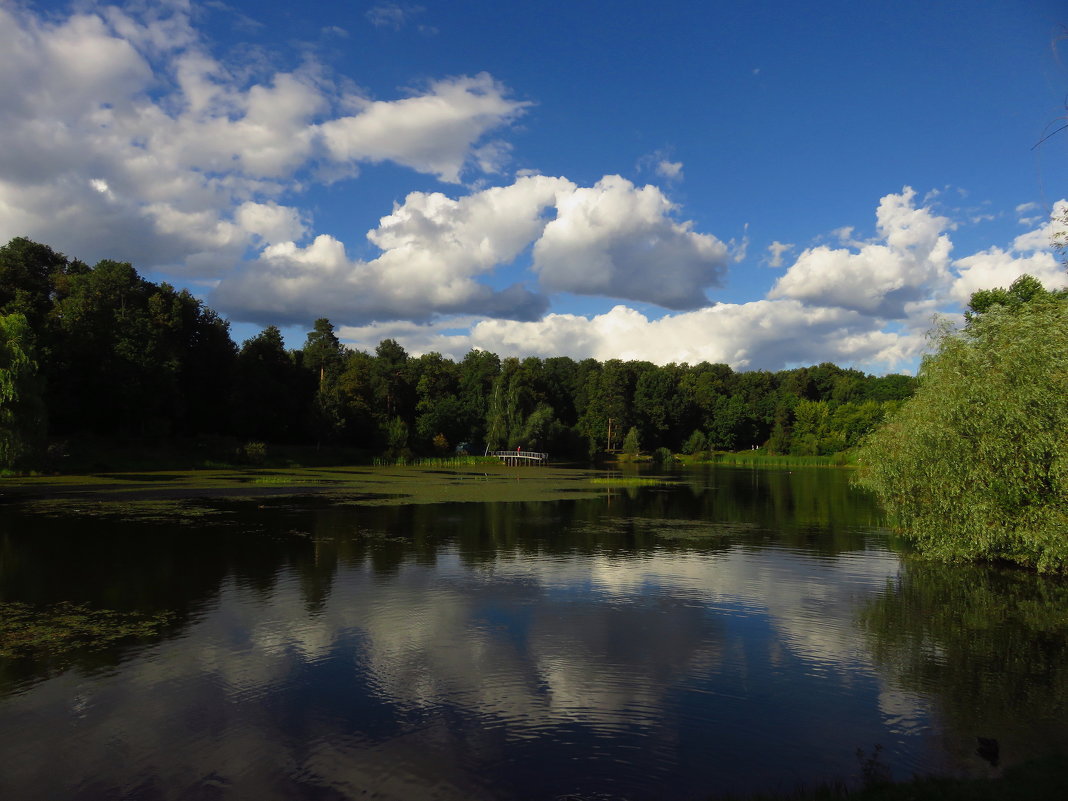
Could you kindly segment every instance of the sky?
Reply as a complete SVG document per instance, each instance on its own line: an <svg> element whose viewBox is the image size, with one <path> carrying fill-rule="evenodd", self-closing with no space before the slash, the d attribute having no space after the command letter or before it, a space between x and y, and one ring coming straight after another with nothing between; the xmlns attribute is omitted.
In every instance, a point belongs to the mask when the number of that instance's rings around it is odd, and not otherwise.
<svg viewBox="0 0 1068 801"><path fill-rule="evenodd" d="M414 355L435 351L458 360L473 347L502 355L726 363L737 369L779 369L828 361L878 374L915 371L937 314L957 320L971 293L1032 273L1051 289L1068 283L1050 239L1068 204L1068 73L1068 9L1061 0L726 2L603 0L360 2L0 2L0 243L23 235L91 264L104 257L131 262L147 278L187 288L230 321L237 342L274 323L297 348L316 317L328 317L344 342L366 351L392 337Z"/></svg>

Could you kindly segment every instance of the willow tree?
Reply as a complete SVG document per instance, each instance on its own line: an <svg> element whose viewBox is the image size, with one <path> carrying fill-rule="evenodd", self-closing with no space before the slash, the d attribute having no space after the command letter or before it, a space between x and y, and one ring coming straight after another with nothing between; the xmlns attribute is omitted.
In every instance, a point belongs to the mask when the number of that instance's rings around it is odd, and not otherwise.
<svg viewBox="0 0 1068 801"><path fill-rule="evenodd" d="M30 465L39 454L44 442L45 426L45 413L34 353L34 337L26 318L22 313L0 315L0 467L9 468Z"/></svg>
<svg viewBox="0 0 1068 801"><path fill-rule="evenodd" d="M1005 560L1051 572L1068 572L1068 303L1060 293L1040 291L1021 303L996 303L975 309L963 331L942 331L937 352L923 361L917 392L870 437L858 455L864 469L859 482L875 492L902 533L925 555L950 560Z"/></svg>

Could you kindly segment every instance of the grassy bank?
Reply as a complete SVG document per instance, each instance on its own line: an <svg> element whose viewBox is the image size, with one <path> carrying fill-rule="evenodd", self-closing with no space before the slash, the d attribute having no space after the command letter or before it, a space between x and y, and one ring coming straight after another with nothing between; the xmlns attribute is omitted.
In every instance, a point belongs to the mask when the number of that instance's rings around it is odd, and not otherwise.
<svg viewBox="0 0 1068 801"><path fill-rule="evenodd" d="M494 465L501 465L500 459L493 456L488 456L466 455L468 456L434 457L404 456L400 457L375 457L372 461L373 466L380 467L415 467L448 468Z"/></svg>
<svg viewBox="0 0 1068 801"><path fill-rule="evenodd" d="M830 467L851 466L855 464L853 456L850 452L842 452L826 456L801 456L773 454L758 450L735 452L704 452L690 456L682 455L676 457L685 464L711 464L758 467Z"/></svg>

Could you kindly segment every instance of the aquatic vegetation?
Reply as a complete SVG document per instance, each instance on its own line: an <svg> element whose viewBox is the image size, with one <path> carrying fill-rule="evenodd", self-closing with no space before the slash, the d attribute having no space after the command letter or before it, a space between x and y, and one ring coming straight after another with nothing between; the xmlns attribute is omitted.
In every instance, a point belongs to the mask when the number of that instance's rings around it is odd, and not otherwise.
<svg viewBox="0 0 1068 801"><path fill-rule="evenodd" d="M625 487L634 487L666 485L670 483L666 480L646 477L634 476L614 476L612 477L597 477L589 479L591 484Z"/></svg>
<svg viewBox="0 0 1068 801"><path fill-rule="evenodd" d="M120 499L110 500L99 498L53 498L35 500L27 503L24 508L32 513L54 517L68 517L72 516L122 520L134 520L144 523L194 523L198 525L223 523L223 512L216 508L183 500L153 499Z"/></svg>
<svg viewBox="0 0 1068 801"><path fill-rule="evenodd" d="M90 608L84 605L64 602L45 607L38 607L25 603L3 601L0 605L0 659L34 655L61 655L77 650L106 647L122 640L155 636L174 618L170 613L149 614Z"/></svg>
<svg viewBox="0 0 1068 801"><path fill-rule="evenodd" d="M399 457L393 458L377 457L372 461L375 467L456 467L495 465L500 464L500 460L493 456L465 455L467 456L437 457Z"/></svg>

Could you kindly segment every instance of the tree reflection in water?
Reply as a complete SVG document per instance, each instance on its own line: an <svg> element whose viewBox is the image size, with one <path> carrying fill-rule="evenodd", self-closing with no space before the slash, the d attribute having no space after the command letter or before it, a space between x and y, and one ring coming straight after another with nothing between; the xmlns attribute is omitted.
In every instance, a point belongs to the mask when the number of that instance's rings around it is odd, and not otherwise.
<svg viewBox="0 0 1068 801"><path fill-rule="evenodd" d="M998 741L1001 764L1009 765L1050 752L1065 752L1068 742L1068 582L1015 569L905 561L898 577L863 607L859 617L876 662L901 689L925 695L943 720L948 749L962 762L974 763L979 738Z"/></svg>

